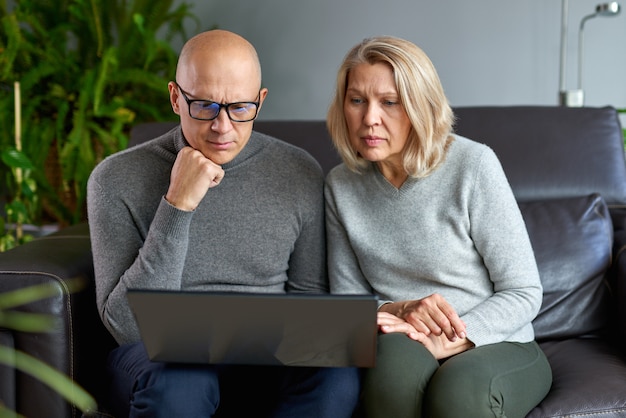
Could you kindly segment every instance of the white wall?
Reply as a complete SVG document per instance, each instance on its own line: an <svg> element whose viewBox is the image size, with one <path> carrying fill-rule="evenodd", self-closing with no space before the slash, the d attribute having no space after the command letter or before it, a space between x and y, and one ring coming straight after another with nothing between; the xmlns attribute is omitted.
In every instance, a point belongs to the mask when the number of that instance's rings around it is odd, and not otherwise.
<svg viewBox="0 0 626 418"><path fill-rule="evenodd" d="M193 0L193 8L205 29L215 25L241 34L256 46L262 63L264 84L270 91L260 117L264 119L323 119L333 90L337 68L347 50L364 37L380 34L400 36L413 41L425 50L435 64L452 105L508 105L525 104L558 105L561 8L561 0L389 0L385 2L370 0L239 0L235 1ZM626 11L615 17L590 19L585 26L584 87L587 106L626 106ZM594 12L598 0L569 0L567 89L576 89L578 29L582 17Z"/></svg>

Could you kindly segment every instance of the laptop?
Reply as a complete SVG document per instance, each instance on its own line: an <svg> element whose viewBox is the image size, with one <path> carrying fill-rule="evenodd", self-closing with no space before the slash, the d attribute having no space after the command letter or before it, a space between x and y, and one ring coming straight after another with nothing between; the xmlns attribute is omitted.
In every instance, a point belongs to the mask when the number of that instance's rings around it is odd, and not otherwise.
<svg viewBox="0 0 626 418"><path fill-rule="evenodd" d="M288 294L262 294L131 289L126 293L149 358L154 361L185 363L307 366L316 367L371 367L375 366L377 325L376 320L377 303L374 295Z"/></svg>

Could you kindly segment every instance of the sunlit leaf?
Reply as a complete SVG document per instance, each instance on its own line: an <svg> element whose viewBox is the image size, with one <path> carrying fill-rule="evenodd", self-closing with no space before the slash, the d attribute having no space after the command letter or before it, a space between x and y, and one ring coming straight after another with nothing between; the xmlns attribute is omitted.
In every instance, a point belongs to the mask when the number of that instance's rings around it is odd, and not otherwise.
<svg viewBox="0 0 626 418"><path fill-rule="evenodd" d="M48 315L14 311L0 311L0 327L23 332L45 332L55 327L59 322L58 318Z"/></svg>
<svg viewBox="0 0 626 418"><path fill-rule="evenodd" d="M4 405L0 403L0 418L24 418L23 415L18 414L15 412L9 409Z"/></svg>
<svg viewBox="0 0 626 418"><path fill-rule="evenodd" d="M68 377L58 371L47 364L23 352L1 345L0 346L0 362L29 374L53 389L71 403L84 412L91 412L96 410L97 404L94 398L87 392Z"/></svg>
<svg viewBox="0 0 626 418"><path fill-rule="evenodd" d="M4 310L8 308L13 308L50 297L59 294L59 287L50 283L42 283L44 284L35 285L10 291L0 293L0 310ZM68 293L77 291L84 287L84 281L77 279L64 282L67 286L66 290Z"/></svg>
<svg viewBox="0 0 626 418"><path fill-rule="evenodd" d="M12 168L18 168L32 170L34 167L32 163L25 153L21 152L14 148L10 148L4 150L1 155L2 161L8 166Z"/></svg>

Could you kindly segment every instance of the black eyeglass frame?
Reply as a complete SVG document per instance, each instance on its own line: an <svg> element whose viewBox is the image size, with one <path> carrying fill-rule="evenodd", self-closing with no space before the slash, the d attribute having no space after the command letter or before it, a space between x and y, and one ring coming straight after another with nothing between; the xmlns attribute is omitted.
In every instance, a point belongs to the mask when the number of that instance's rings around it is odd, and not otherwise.
<svg viewBox="0 0 626 418"><path fill-rule="evenodd" d="M260 101L246 101L227 103L221 103L203 99L190 99L187 92L184 91L177 81L174 81L181 93L188 106L189 115L192 119L204 121L211 121L216 119L219 115L223 107L224 108L229 118L232 122L249 122L257 119ZM211 118L199 118L192 115L191 110L191 104L195 102L202 102L216 105L218 106L218 110L215 116ZM255 110L254 115L251 119L239 120L233 119L228 108L234 105L255 105ZM260 89L257 96L260 97Z"/></svg>

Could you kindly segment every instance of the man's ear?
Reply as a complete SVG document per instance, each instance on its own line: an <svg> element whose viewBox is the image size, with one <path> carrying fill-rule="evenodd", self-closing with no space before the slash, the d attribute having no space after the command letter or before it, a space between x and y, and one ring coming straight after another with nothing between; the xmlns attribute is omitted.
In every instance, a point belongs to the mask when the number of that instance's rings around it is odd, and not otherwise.
<svg viewBox="0 0 626 418"><path fill-rule="evenodd" d="M173 110L175 114L180 115L180 107L178 101L178 100L180 96L180 92L176 83L172 81L171 80L168 84L169 96L171 105Z"/></svg>
<svg viewBox="0 0 626 418"><path fill-rule="evenodd" d="M259 103L258 110L260 110L266 97L268 93L268 89L266 88L262 88L259 93Z"/></svg>

